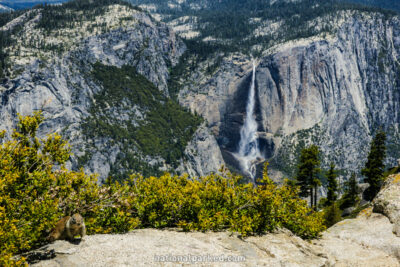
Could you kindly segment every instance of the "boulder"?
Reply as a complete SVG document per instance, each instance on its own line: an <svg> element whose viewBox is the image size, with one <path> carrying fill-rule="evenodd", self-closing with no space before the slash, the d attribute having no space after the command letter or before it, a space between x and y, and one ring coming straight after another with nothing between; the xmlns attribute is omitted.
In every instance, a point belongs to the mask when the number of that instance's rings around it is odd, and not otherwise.
<svg viewBox="0 0 400 267"><path fill-rule="evenodd" d="M392 175L387 178L382 188L378 194L373 201L373 207L374 212L381 213L388 217L391 223L394 224L394 230L397 235L400 235L400 178L400 174L395 174L397 175Z"/></svg>
<svg viewBox="0 0 400 267"><path fill-rule="evenodd" d="M398 261L400 258L400 239L392 231L393 227L388 218L381 214L373 213L371 208L367 208L360 213L355 219L346 219L336 224L323 233L322 238L314 243L322 246L327 254L331 255L336 261L344 266L400 266Z"/></svg>
<svg viewBox="0 0 400 267"><path fill-rule="evenodd" d="M355 209L355 207L351 207L344 209L342 213L342 217L345 217L351 214Z"/></svg>

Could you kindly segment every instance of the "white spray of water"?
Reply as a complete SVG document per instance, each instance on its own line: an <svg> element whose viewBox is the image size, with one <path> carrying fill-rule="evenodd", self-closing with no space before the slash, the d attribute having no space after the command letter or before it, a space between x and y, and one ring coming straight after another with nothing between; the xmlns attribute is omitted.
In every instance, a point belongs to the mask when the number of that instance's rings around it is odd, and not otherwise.
<svg viewBox="0 0 400 267"><path fill-rule="evenodd" d="M248 100L246 108L246 116L242 127L240 133L239 152L238 150L237 156L241 163L242 171L248 174L254 181L256 173L256 165L257 159L261 158L261 154L259 150L258 144L257 133L257 123L255 119L254 108L255 110L255 81L256 65L253 60L253 66L251 86L248 95Z"/></svg>

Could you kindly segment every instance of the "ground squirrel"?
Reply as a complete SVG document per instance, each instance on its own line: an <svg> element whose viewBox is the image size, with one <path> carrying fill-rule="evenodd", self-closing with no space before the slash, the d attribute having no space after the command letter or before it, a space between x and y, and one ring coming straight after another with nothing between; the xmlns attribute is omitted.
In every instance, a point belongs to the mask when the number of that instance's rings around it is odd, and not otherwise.
<svg viewBox="0 0 400 267"><path fill-rule="evenodd" d="M76 235L80 235L82 239L85 236L86 232L86 228L85 226L83 217L79 214L74 214L72 217L68 216L64 217L60 220L47 238L48 241L52 242L56 240L68 240L72 241Z"/></svg>

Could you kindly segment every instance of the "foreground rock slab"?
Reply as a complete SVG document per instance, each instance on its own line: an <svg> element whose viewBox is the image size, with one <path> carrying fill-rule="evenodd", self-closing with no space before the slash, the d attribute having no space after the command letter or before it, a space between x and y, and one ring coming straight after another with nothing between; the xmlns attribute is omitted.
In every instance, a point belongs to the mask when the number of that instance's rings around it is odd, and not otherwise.
<svg viewBox="0 0 400 267"><path fill-rule="evenodd" d="M347 220L326 232L321 239L310 243L295 236L286 230L261 236L257 236L241 239L237 235L227 232L211 233L201 233L197 232L187 233L170 230L143 229L120 235L93 235L78 243L71 243L64 241L57 241L45 248L49 250L54 250L57 256L53 259L42 261L33 265L42 267L53 266L188 266L194 264L198 266L361 266L400 266L398 260L394 255L398 243L398 239L389 239L385 236L378 237L381 229L377 231L376 236L371 236L367 233L362 228L362 223L371 224L359 219ZM377 225L382 222L384 223L381 228L388 226L385 221L390 224L387 218L382 216L382 218L374 218L373 222ZM361 231L356 231L356 227L361 227ZM354 230L358 234L351 234Z"/></svg>
<svg viewBox="0 0 400 267"><path fill-rule="evenodd" d="M57 241L46 248L50 250L54 249L57 255L54 259L40 262L32 266L158 266L186 266L194 263L198 266L326 266L329 262L328 258L319 248L293 235L288 231L283 230L278 233L257 237L251 237L243 240L228 232L210 233L188 233L165 230L142 229L121 235L99 235L87 236L80 244L75 244L64 241ZM173 256L183 256L183 261L175 262ZM226 258L226 261L219 261Z"/></svg>

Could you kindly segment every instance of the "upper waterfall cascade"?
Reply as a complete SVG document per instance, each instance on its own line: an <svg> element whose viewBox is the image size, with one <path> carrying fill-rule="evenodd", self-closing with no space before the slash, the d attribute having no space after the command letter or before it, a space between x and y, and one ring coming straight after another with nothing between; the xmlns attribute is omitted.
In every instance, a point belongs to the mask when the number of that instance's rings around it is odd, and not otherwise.
<svg viewBox="0 0 400 267"><path fill-rule="evenodd" d="M239 148L236 157L240 160L242 171L247 174L252 178L254 183L256 172L256 164L260 158L262 158L259 148L258 140L257 131L258 126L255 117L255 103L256 105L255 96L256 98L255 91L256 63L253 60L253 65L251 85L248 95L248 100L246 108L246 114L244 122L240 132L240 137Z"/></svg>

